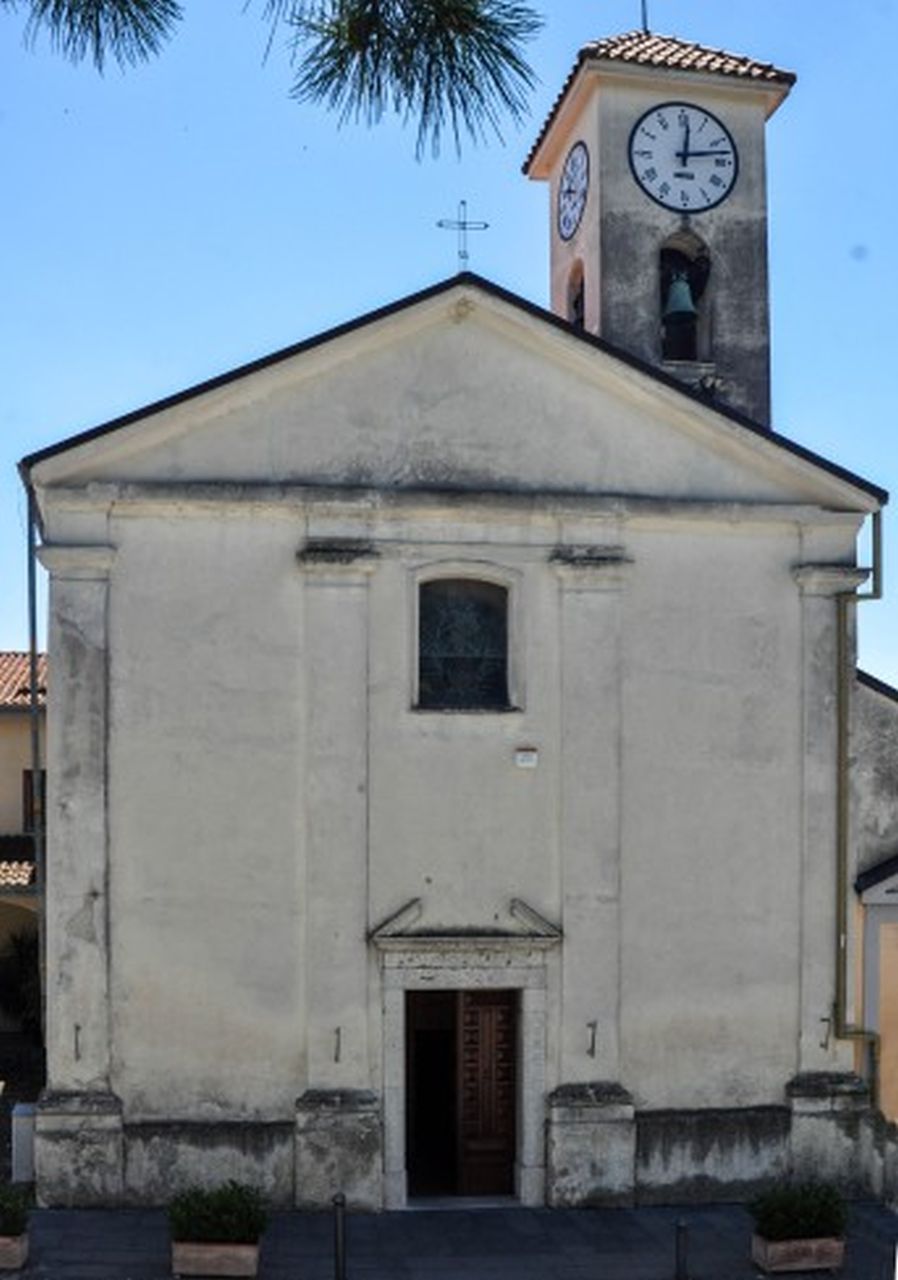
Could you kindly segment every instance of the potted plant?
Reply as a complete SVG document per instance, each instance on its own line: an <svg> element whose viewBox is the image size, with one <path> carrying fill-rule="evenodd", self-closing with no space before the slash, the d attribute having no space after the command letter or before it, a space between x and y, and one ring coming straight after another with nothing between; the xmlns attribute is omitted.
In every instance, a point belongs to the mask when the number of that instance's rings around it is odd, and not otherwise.
<svg viewBox="0 0 898 1280"><path fill-rule="evenodd" d="M172 1239L172 1269L175 1275L206 1276L255 1277L258 1269L259 1242L267 1223L267 1213L261 1194L253 1187L232 1180L209 1190L193 1187L175 1196L168 1208Z"/></svg>
<svg viewBox="0 0 898 1280"><path fill-rule="evenodd" d="M28 1255L28 1237L27 1233L28 1217L31 1206L31 1195L30 1186L5 1184L0 1186L0 1270L18 1270L24 1266Z"/></svg>
<svg viewBox="0 0 898 1280"><path fill-rule="evenodd" d="M845 1205L841 1194L832 1185L807 1182L799 1184L785 1183L777 1184L760 1195L749 1207L755 1222L755 1232L752 1238L752 1261L766 1272L802 1271L840 1268L844 1258Z"/></svg>

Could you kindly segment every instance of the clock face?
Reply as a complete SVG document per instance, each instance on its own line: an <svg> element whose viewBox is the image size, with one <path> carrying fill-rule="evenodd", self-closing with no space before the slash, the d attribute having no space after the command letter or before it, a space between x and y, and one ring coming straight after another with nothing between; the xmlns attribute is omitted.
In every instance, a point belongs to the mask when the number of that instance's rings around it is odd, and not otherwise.
<svg viewBox="0 0 898 1280"><path fill-rule="evenodd" d="M634 124L629 141L629 162L636 182L650 198L667 209L688 213L703 212L720 204L732 191L738 175L738 153L731 134L715 116L703 108L683 102L668 102L651 108Z"/></svg>
<svg viewBox="0 0 898 1280"><path fill-rule="evenodd" d="M577 230L586 204L589 182L589 156L586 144L579 140L569 151L562 170L557 199L557 217L559 233L562 239L569 240Z"/></svg>

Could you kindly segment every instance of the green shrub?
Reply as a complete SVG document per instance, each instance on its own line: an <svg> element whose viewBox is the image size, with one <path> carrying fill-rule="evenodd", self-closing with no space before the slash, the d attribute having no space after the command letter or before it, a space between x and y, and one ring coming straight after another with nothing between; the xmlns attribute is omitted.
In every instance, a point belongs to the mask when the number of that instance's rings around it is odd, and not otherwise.
<svg viewBox="0 0 898 1280"><path fill-rule="evenodd" d="M749 1207L755 1221L757 1234L772 1241L843 1236L846 1224L846 1211L843 1198L832 1185L807 1182L799 1184L777 1184L759 1196Z"/></svg>
<svg viewBox="0 0 898 1280"><path fill-rule="evenodd" d="M209 1190L193 1187L175 1196L169 1207L169 1218L173 1240L180 1241L242 1243L257 1243L267 1224L267 1214L261 1194L253 1187L230 1180L226 1184Z"/></svg>
<svg viewBox="0 0 898 1280"><path fill-rule="evenodd" d="M0 1184L0 1236L18 1236L24 1234L27 1227L28 1216L32 1205L32 1195L30 1187L23 1185Z"/></svg>

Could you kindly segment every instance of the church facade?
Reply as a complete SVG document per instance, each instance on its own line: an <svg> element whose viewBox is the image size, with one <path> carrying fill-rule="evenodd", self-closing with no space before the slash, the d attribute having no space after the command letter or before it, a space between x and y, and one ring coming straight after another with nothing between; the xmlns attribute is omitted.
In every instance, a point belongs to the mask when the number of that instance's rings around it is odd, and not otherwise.
<svg viewBox="0 0 898 1280"><path fill-rule="evenodd" d="M275 1202L324 1207L339 1190L358 1208L397 1208L425 1196L512 1196L526 1204L577 1205L741 1195L786 1171L829 1170L851 1189L882 1191L871 1035L857 993L860 935L851 882L860 869L850 762L855 601L879 583L857 560L857 537L887 501L880 489L769 429L764 127L793 78L767 65L640 33L586 46L528 161L530 176L550 182L552 313L468 274L23 460L22 471L40 511L50 590L49 822L46 894L48 1085L36 1118L37 1191L47 1205L163 1201L177 1185L232 1176L258 1183Z"/></svg>

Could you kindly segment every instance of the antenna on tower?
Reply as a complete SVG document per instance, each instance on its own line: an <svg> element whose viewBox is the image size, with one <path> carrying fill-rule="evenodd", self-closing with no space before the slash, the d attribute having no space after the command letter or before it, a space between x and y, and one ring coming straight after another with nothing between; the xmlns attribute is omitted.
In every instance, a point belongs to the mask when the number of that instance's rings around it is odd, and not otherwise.
<svg viewBox="0 0 898 1280"><path fill-rule="evenodd" d="M467 201L463 199L459 202L458 211L458 217L454 219L441 219L435 224L442 229L449 229L458 231L458 270L460 274L467 269L469 254L467 244L467 231L472 230L487 230L490 223L478 220L469 220L467 216Z"/></svg>

